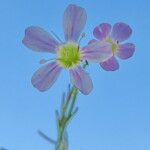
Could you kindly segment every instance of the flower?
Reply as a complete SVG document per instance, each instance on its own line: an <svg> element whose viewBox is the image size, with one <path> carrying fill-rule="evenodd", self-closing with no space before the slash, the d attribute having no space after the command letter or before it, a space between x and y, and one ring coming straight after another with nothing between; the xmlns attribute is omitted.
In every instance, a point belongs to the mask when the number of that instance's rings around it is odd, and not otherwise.
<svg viewBox="0 0 150 150"><path fill-rule="evenodd" d="M107 23L103 23L95 27L93 33L96 39L97 38L99 42L100 41L110 43L113 55L112 57L105 61L100 63L101 66L104 70L109 71L114 71L118 69L119 69L119 64L115 56L117 56L122 59L126 59L130 58L133 54L135 50L135 45L131 43L120 44L125 40L128 39L132 33L132 29L127 24L120 22L115 24L114 25L111 32L111 25ZM97 40L94 39L89 42L90 44L96 42L94 41L98 41Z"/></svg>
<svg viewBox="0 0 150 150"><path fill-rule="evenodd" d="M50 34L45 31L41 28L36 26L32 26L28 27L25 31L25 36L23 40L23 44L29 48L30 48L35 51L40 52L48 52L56 54L56 58L55 61L50 62L43 66L38 70L35 72L32 78L32 83L34 87L41 91L45 91L49 89L54 83L58 77L62 69L68 69L69 71L72 83L84 94L86 95L90 93L93 87L92 81L87 72L80 66L81 62L86 60L90 61L98 59L100 62L105 60L111 57L111 53L110 44L101 44L98 42L94 44L90 44L87 48L88 49L82 49L79 43L79 38L84 27L86 22L87 16L85 9L75 5L71 4L66 9L64 13L63 21L63 25L65 40L65 42L61 42L57 40ZM44 60L41 61L44 62Z"/></svg>

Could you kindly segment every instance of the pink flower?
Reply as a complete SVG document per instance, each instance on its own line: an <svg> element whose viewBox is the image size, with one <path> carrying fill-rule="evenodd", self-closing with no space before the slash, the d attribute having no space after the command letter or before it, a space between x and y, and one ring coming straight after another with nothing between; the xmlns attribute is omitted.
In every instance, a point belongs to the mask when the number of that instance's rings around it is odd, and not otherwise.
<svg viewBox="0 0 150 150"><path fill-rule="evenodd" d="M89 94L93 88L92 80L91 79L89 75L81 66L81 62L85 60L91 61L97 59L101 62L111 57L112 55L110 47L110 44L105 43L105 44L96 43L93 45L89 46L88 51L81 48L80 44L79 43L79 38L86 23L87 15L85 9L75 5L70 4L66 9L64 13L63 21L63 25L65 40L65 42L61 42L56 40L52 35L42 29L43 28L33 26L29 27L25 30L25 36L23 40L23 44L29 48L37 52L45 52L52 53L56 54L56 59L53 61L43 66L38 70L35 72L32 78L32 83L34 87L41 91L45 91L49 89L54 84L58 77L62 69L66 69L69 70L71 81L83 94Z"/></svg>
<svg viewBox="0 0 150 150"><path fill-rule="evenodd" d="M97 40L93 39L88 43L93 43L98 41L102 42L106 42L112 45L111 46L113 56L105 61L104 62L100 62L101 67L105 70L108 71L114 71L118 69L119 69L119 64L115 56L116 56L122 59L126 59L130 58L133 54L135 50L135 45L131 43L121 43L124 41L129 38L132 33L132 29L127 24L120 22L115 24L111 30L111 25L107 23L103 23L95 27L94 31L93 32L94 35Z"/></svg>

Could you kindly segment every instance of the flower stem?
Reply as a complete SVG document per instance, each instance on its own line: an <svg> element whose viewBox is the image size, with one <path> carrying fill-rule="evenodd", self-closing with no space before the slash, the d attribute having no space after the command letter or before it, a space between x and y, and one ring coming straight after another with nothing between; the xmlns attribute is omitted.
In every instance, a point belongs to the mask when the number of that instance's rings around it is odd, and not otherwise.
<svg viewBox="0 0 150 150"><path fill-rule="evenodd" d="M68 150L68 137L66 129L68 125L68 124L73 117L74 117L78 110L78 108L75 108L75 104L77 99L78 92L79 92L77 88L74 86L73 85L70 91L70 87L67 94L67 97L65 97L64 93L63 96L61 109L61 113L60 116L57 110L57 115L56 120L57 118L58 133L58 137L56 146L56 150ZM88 65L88 63L87 60L83 66L83 67L85 70Z"/></svg>
<svg viewBox="0 0 150 150"><path fill-rule="evenodd" d="M57 109L56 113L56 117L57 127L58 136L56 141L47 136L46 134L39 130L38 132L40 136L46 140L47 141L54 145L55 145L55 150L68 150L68 140L67 127L70 121L75 115L78 111L78 107L75 107L76 99L77 101L77 96L79 92L79 90L73 85L70 89L70 86L69 86L67 94L63 93L62 100L61 108L59 112ZM86 60L84 64L83 63L83 67L85 70L88 65L88 63Z"/></svg>
<svg viewBox="0 0 150 150"><path fill-rule="evenodd" d="M70 120L74 115L77 111L79 109L75 109L75 110L74 112L75 103L77 98L78 90L75 86L73 86L70 91L69 91L67 95L66 100L62 105L62 110L60 116L57 117L58 120L57 121L58 125L57 123L58 129L58 138L56 148L56 150L68 150L68 140L67 133L66 129L68 124Z"/></svg>

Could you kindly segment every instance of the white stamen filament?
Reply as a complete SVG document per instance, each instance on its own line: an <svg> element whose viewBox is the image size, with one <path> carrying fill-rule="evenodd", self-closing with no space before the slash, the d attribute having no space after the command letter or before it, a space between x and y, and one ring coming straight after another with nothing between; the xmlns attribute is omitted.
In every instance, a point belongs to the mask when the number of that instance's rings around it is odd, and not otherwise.
<svg viewBox="0 0 150 150"><path fill-rule="evenodd" d="M54 31L51 31L51 32L59 42L63 43L63 42L59 37Z"/></svg>
<svg viewBox="0 0 150 150"><path fill-rule="evenodd" d="M46 59L48 60L44 59L42 59L38 62L41 64L44 64L50 61L55 60L57 59L55 58L51 58L53 59Z"/></svg>
<svg viewBox="0 0 150 150"><path fill-rule="evenodd" d="M78 43L80 44L81 40L86 36L86 33L84 31L81 35L81 36Z"/></svg>

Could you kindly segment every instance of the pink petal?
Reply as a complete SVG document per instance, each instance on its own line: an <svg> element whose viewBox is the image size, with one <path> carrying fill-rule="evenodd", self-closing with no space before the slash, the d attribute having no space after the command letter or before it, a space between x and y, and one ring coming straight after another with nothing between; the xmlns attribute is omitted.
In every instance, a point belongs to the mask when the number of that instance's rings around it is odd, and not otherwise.
<svg viewBox="0 0 150 150"><path fill-rule="evenodd" d="M35 51L42 52L48 52L55 53L57 47L59 43L52 37L53 36L42 29L42 28L34 26L30 26L32 27L28 27L25 31L25 36L22 42L23 42L23 44L29 48L30 48Z"/></svg>
<svg viewBox="0 0 150 150"><path fill-rule="evenodd" d="M118 62L115 57L112 57L106 61L102 63L100 63L101 66L104 70L109 71L114 71L119 69L119 65Z"/></svg>
<svg viewBox="0 0 150 150"><path fill-rule="evenodd" d="M107 23L103 23L101 24L96 27L95 28L93 32L94 35L97 39L102 40L109 36L109 34L111 30L111 25Z"/></svg>
<svg viewBox="0 0 150 150"><path fill-rule="evenodd" d="M84 94L87 95L91 92L93 88L93 84L92 81L87 72L86 72L79 66L75 68L70 70L71 82L72 80L73 84Z"/></svg>
<svg viewBox="0 0 150 150"><path fill-rule="evenodd" d="M72 5L69 5L66 9L64 13L63 24L65 37L66 41L76 41L78 40L81 33L86 23L87 17L87 15L85 9L81 7L71 4Z"/></svg>
<svg viewBox="0 0 150 150"><path fill-rule="evenodd" d="M132 33L132 30L129 25L128 25L124 23L123 23L119 22L121 23L116 23L113 27L112 33L111 37L117 41L121 42L129 38Z"/></svg>
<svg viewBox="0 0 150 150"><path fill-rule="evenodd" d="M98 41L95 39L93 39L89 41L88 44L91 44Z"/></svg>
<svg viewBox="0 0 150 150"><path fill-rule="evenodd" d="M117 53L117 56L122 59L127 59L133 56L135 49L135 45L131 43L128 43L120 45Z"/></svg>
<svg viewBox="0 0 150 150"><path fill-rule="evenodd" d="M102 62L107 60L108 59L113 56L112 50L111 48L111 44L110 44L106 42L98 42L100 41L96 42L90 44L83 48L83 54L82 59L85 60L98 62Z"/></svg>
<svg viewBox="0 0 150 150"><path fill-rule="evenodd" d="M59 73L60 75L61 67L56 63L58 62L52 62L42 67L34 73L33 77L32 78L32 83L34 87L38 89L38 90L43 92L44 91L48 90L54 83L58 77Z"/></svg>

